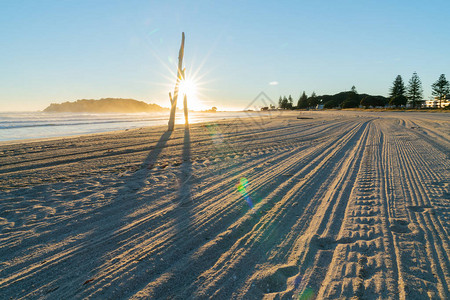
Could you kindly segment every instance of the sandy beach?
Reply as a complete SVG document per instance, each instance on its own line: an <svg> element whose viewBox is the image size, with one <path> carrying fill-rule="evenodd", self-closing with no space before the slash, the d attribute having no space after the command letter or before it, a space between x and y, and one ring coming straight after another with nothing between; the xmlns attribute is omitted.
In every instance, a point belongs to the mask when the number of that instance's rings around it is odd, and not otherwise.
<svg viewBox="0 0 450 300"><path fill-rule="evenodd" d="M305 111L268 116L194 124L187 130L180 124L173 133L166 132L166 127L148 127L117 132L20 143L0 144L0 299L355 299L450 299L450 198L449 187L450 119L448 113L333 111Z"/></svg>

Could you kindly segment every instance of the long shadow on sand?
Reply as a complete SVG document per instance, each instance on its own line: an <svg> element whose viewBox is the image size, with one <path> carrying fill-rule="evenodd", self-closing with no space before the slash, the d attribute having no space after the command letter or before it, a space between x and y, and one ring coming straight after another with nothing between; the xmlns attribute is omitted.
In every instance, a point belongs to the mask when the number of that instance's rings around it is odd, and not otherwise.
<svg viewBox="0 0 450 300"><path fill-rule="evenodd" d="M141 166L141 169L147 168L148 169L152 167L156 162L158 157L166 144L172 133L171 131L166 131L160 138L154 149L149 153L147 157L144 161Z"/></svg>
<svg viewBox="0 0 450 300"><path fill-rule="evenodd" d="M192 201L191 189L192 173L191 150L191 144L189 127L186 127L184 132L183 151L182 156L183 162L181 168L181 173L179 179L180 184L179 189L179 198L182 206L189 205Z"/></svg>
<svg viewBox="0 0 450 300"><path fill-rule="evenodd" d="M100 194L110 195L103 197L99 197L95 194L90 195L87 202L76 208L75 212L41 229L38 235L30 237L8 250L15 251L66 242L65 247L55 246L23 263L18 264L7 271L13 274L17 272L23 272L23 276L18 280L5 281L0 295L6 295L19 298L31 295L45 295L52 298L79 298L92 295L98 296L98 292L117 278L122 276L130 269L136 268L135 263L140 257L130 257L140 255L138 249L134 248L134 240L140 238L151 239L151 235L145 235L151 225L155 227L165 222L164 217L154 220L143 214L135 213L138 209L161 204L155 204L148 199L160 199L156 197L147 198L139 193L145 188L152 190L152 186L148 181L149 175L171 136L172 132L164 132L136 172L130 176L123 178L124 182L112 193L104 191L110 190L114 186L102 186ZM185 157L189 161L189 149L185 148ZM118 263L113 261L115 257L124 257ZM35 264L39 264L39 268L29 267ZM124 254L131 249L132 254ZM28 286L28 289L22 289L21 286ZM189 166L184 172L190 172ZM160 195L165 191L158 191Z"/></svg>
<svg viewBox="0 0 450 300"><path fill-rule="evenodd" d="M160 235L166 230L166 236L175 236L183 231L187 234L186 230L189 226L190 221L190 207L193 201L191 193L192 172L191 151L191 140L189 128L187 126L184 132L182 156L182 163L179 167L175 185L166 191L150 185L148 181L153 168L171 135L171 132L165 132L160 138L154 149L150 152L141 165L140 169L129 177L113 198L111 207L99 212L110 223L101 231L93 232L91 236L95 239L102 250L91 256L91 264L92 268L85 280L91 280L83 290L78 292L73 296L90 297L98 297L98 292L119 278L126 281L127 274L132 273L134 280L124 284L134 287L132 289L118 288L107 292L120 295L119 297L128 297L143 288L161 273L170 268L167 261L174 261L182 255L183 249L171 250L173 245L169 242L168 249L156 251L152 245L160 240ZM151 187L153 196L148 198L141 192L145 189ZM114 263L107 257L122 257L120 263ZM155 214L154 211L165 211L164 214ZM165 251L170 251L171 255L164 255ZM165 174L175 171L168 170ZM173 223L171 227L166 226ZM151 270L151 274L147 273Z"/></svg>
<svg viewBox="0 0 450 300"><path fill-rule="evenodd" d="M146 210L148 206L171 206L170 202L159 205L159 201L148 201L155 199L159 200L158 196L148 198L141 194L143 188L152 191L153 187L148 181L151 172L171 136L172 132L163 133L154 147L143 161L139 169L130 176L124 177L124 181L109 198L108 203L92 209L87 213L83 213L58 223L58 227L49 229L47 234L40 235L40 241L29 240L29 244L53 242L55 237L76 236L85 236L71 244L65 249L56 249L47 253L47 257L54 255L58 257L51 265L42 264L40 268L30 272L31 277L25 277L21 284L30 285L30 278L42 278L42 287L52 283L48 296L59 298L99 297L98 293L106 286L133 269L142 274L142 267L149 268L148 264L136 265L147 252L135 247L138 242L146 243L152 238L152 234L145 234L168 220L168 216L159 216L152 218L145 213L137 213L138 209L143 209L150 215L153 209ZM183 174L190 176L190 155L189 145L184 145L183 157L189 164L184 164ZM20 297L24 294L14 292L16 286L11 286L10 296ZM108 293L123 295L124 291L112 288ZM59 270L72 270L63 276L55 276ZM191 195L183 191L190 188L184 183L182 194ZM189 132L185 138L186 143L190 143ZM40 283L36 287L36 293L40 293ZM156 191L161 197L165 191ZM115 257L123 257L115 262ZM104 190L111 187L105 185Z"/></svg>
<svg viewBox="0 0 450 300"><path fill-rule="evenodd" d="M154 147L143 161L140 167L135 173L128 177L112 198L111 204L95 213L104 219L104 224L93 228L103 228L95 231L87 237L94 240L97 247L88 242L83 252L88 252L95 247L95 255L91 255L90 262L92 269L86 274L86 270L79 270L87 275L86 280L91 282L83 284L82 288L74 293L73 296L80 297L98 297L99 290L102 290L105 285L109 285L118 278L121 278L130 271L139 274L144 274L152 266L147 263L152 259L144 248L141 249L135 245L149 243L152 239L152 232L163 223L171 221L170 216L151 216L153 209L146 210L146 207L151 206L159 207L163 206L170 207L170 201L160 205L157 201L148 201L152 199L157 199L164 196L164 191L153 191L161 197L147 197L140 192L145 188L157 189L147 181L168 141L172 135L172 131L166 131L160 138ZM107 293L120 294L119 298L130 296L122 289L113 288ZM189 191L189 187L183 183L180 187L180 194L188 195L186 202L190 202L190 194L184 191ZM189 145L184 144L183 158L190 162L190 154ZM185 162L182 174L190 174L190 169ZM108 257L122 257L119 263L113 263ZM140 285L139 278L130 285ZM189 132L185 138L185 143L189 141ZM137 213L140 209L144 209L146 213ZM93 222L99 222L97 216Z"/></svg>

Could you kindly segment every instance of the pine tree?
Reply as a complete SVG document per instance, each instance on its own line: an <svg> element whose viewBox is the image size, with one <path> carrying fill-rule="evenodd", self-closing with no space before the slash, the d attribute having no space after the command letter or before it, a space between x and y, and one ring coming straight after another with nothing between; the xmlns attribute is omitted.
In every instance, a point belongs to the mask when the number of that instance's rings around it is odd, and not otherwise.
<svg viewBox="0 0 450 300"><path fill-rule="evenodd" d="M305 92L304 90L301 96L298 101L297 106L298 109L304 109L308 107L308 98Z"/></svg>
<svg viewBox="0 0 450 300"><path fill-rule="evenodd" d="M280 108L282 108L282 97L280 96L278 101L279 107Z"/></svg>
<svg viewBox="0 0 450 300"><path fill-rule="evenodd" d="M442 100L445 99L448 94L450 94L450 86L449 81L446 80L445 74L441 74L439 78L436 82L432 84L432 94L433 96L437 96L439 100L439 108L441 108Z"/></svg>
<svg viewBox="0 0 450 300"><path fill-rule="evenodd" d="M288 106L287 104L288 107L286 108L291 109L293 108L293 100L291 95L289 95L288 100Z"/></svg>
<svg viewBox="0 0 450 300"><path fill-rule="evenodd" d="M279 102L280 104L280 108L285 109L287 109L289 105L287 104L289 103L287 98L286 97L285 95L282 99L281 96Z"/></svg>
<svg viewBox="0 0 450 300"><path fill-rule="evenodd" d="M357 91L355 86L353 85L351 89L351 92L355 93L356 95L357 93Z"/></svg>
<svg viewBox="0 0 450 300"><path fill-rule="evenodd" d="M404 95L405 93L405 86L403 82L402 78L399 74L394 81L393 84L393 85L390 91L390 94L391 98L397 96Z"/></svg>
<svg viewBox="0 0 450 300"><path fill-rule="evenodd" d="M390 90L390 104L395 106L404 105L406 104L407 100L404 94L405 94L406 89L401 76L399 74L394 81L393 85Z"/></svg>
<svg viewBox="0 0 450 300"><path fill-rule="evenodd" d="M409 81L409 83L407 89L407 97L411 103L413 108L414 108L418 105L419 105L422 100L423 96L423 91L421 81L419 77L415 71Z"/></svg>

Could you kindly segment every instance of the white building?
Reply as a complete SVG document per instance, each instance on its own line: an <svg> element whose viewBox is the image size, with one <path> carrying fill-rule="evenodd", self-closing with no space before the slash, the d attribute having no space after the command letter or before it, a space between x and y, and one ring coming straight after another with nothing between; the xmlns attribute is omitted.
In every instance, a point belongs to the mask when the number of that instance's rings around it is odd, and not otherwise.
<svg viewBox="0 0 450 300"><path fill-rule="evenodd" d="M436 96L434 99L424 101L423 107L428 108L439 108L439 100ZM448 95L446 98L441 101L441 108L444 108L450 105L450 99Z"/></svg>

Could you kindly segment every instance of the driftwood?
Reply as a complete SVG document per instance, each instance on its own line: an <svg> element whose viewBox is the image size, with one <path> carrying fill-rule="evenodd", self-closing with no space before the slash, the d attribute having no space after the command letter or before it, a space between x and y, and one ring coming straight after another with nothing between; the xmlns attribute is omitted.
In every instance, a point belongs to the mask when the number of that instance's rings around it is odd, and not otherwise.
<svg viewBox="0 0 450 300"><path fill-rule="evenodd" d="M188 113L187 100L187 96L185 93L184 98L183 104L184 108L185 124L186 128L187 127L189 126L188 119Z"/></svg>
<svg viewBox="0 0 450 300"><path fill-rule="evenodd" d="M184 47L185 35L183 31L182 36L182 40L180 49L179 53L178 62L177 76L176 85L175 85L173 97L172 96L170 92L169 91L169 95L171 103L171 107L169 120L168 127L168 131L173 131L174 127L175 119L175 115L176 111L178 94L179 90L179 85L180 81L184 79L185 71L182 67L184 52ZM185 111L185 115L186 117L186 113ZM184 109L187 110L187 108Z"/></svg>

